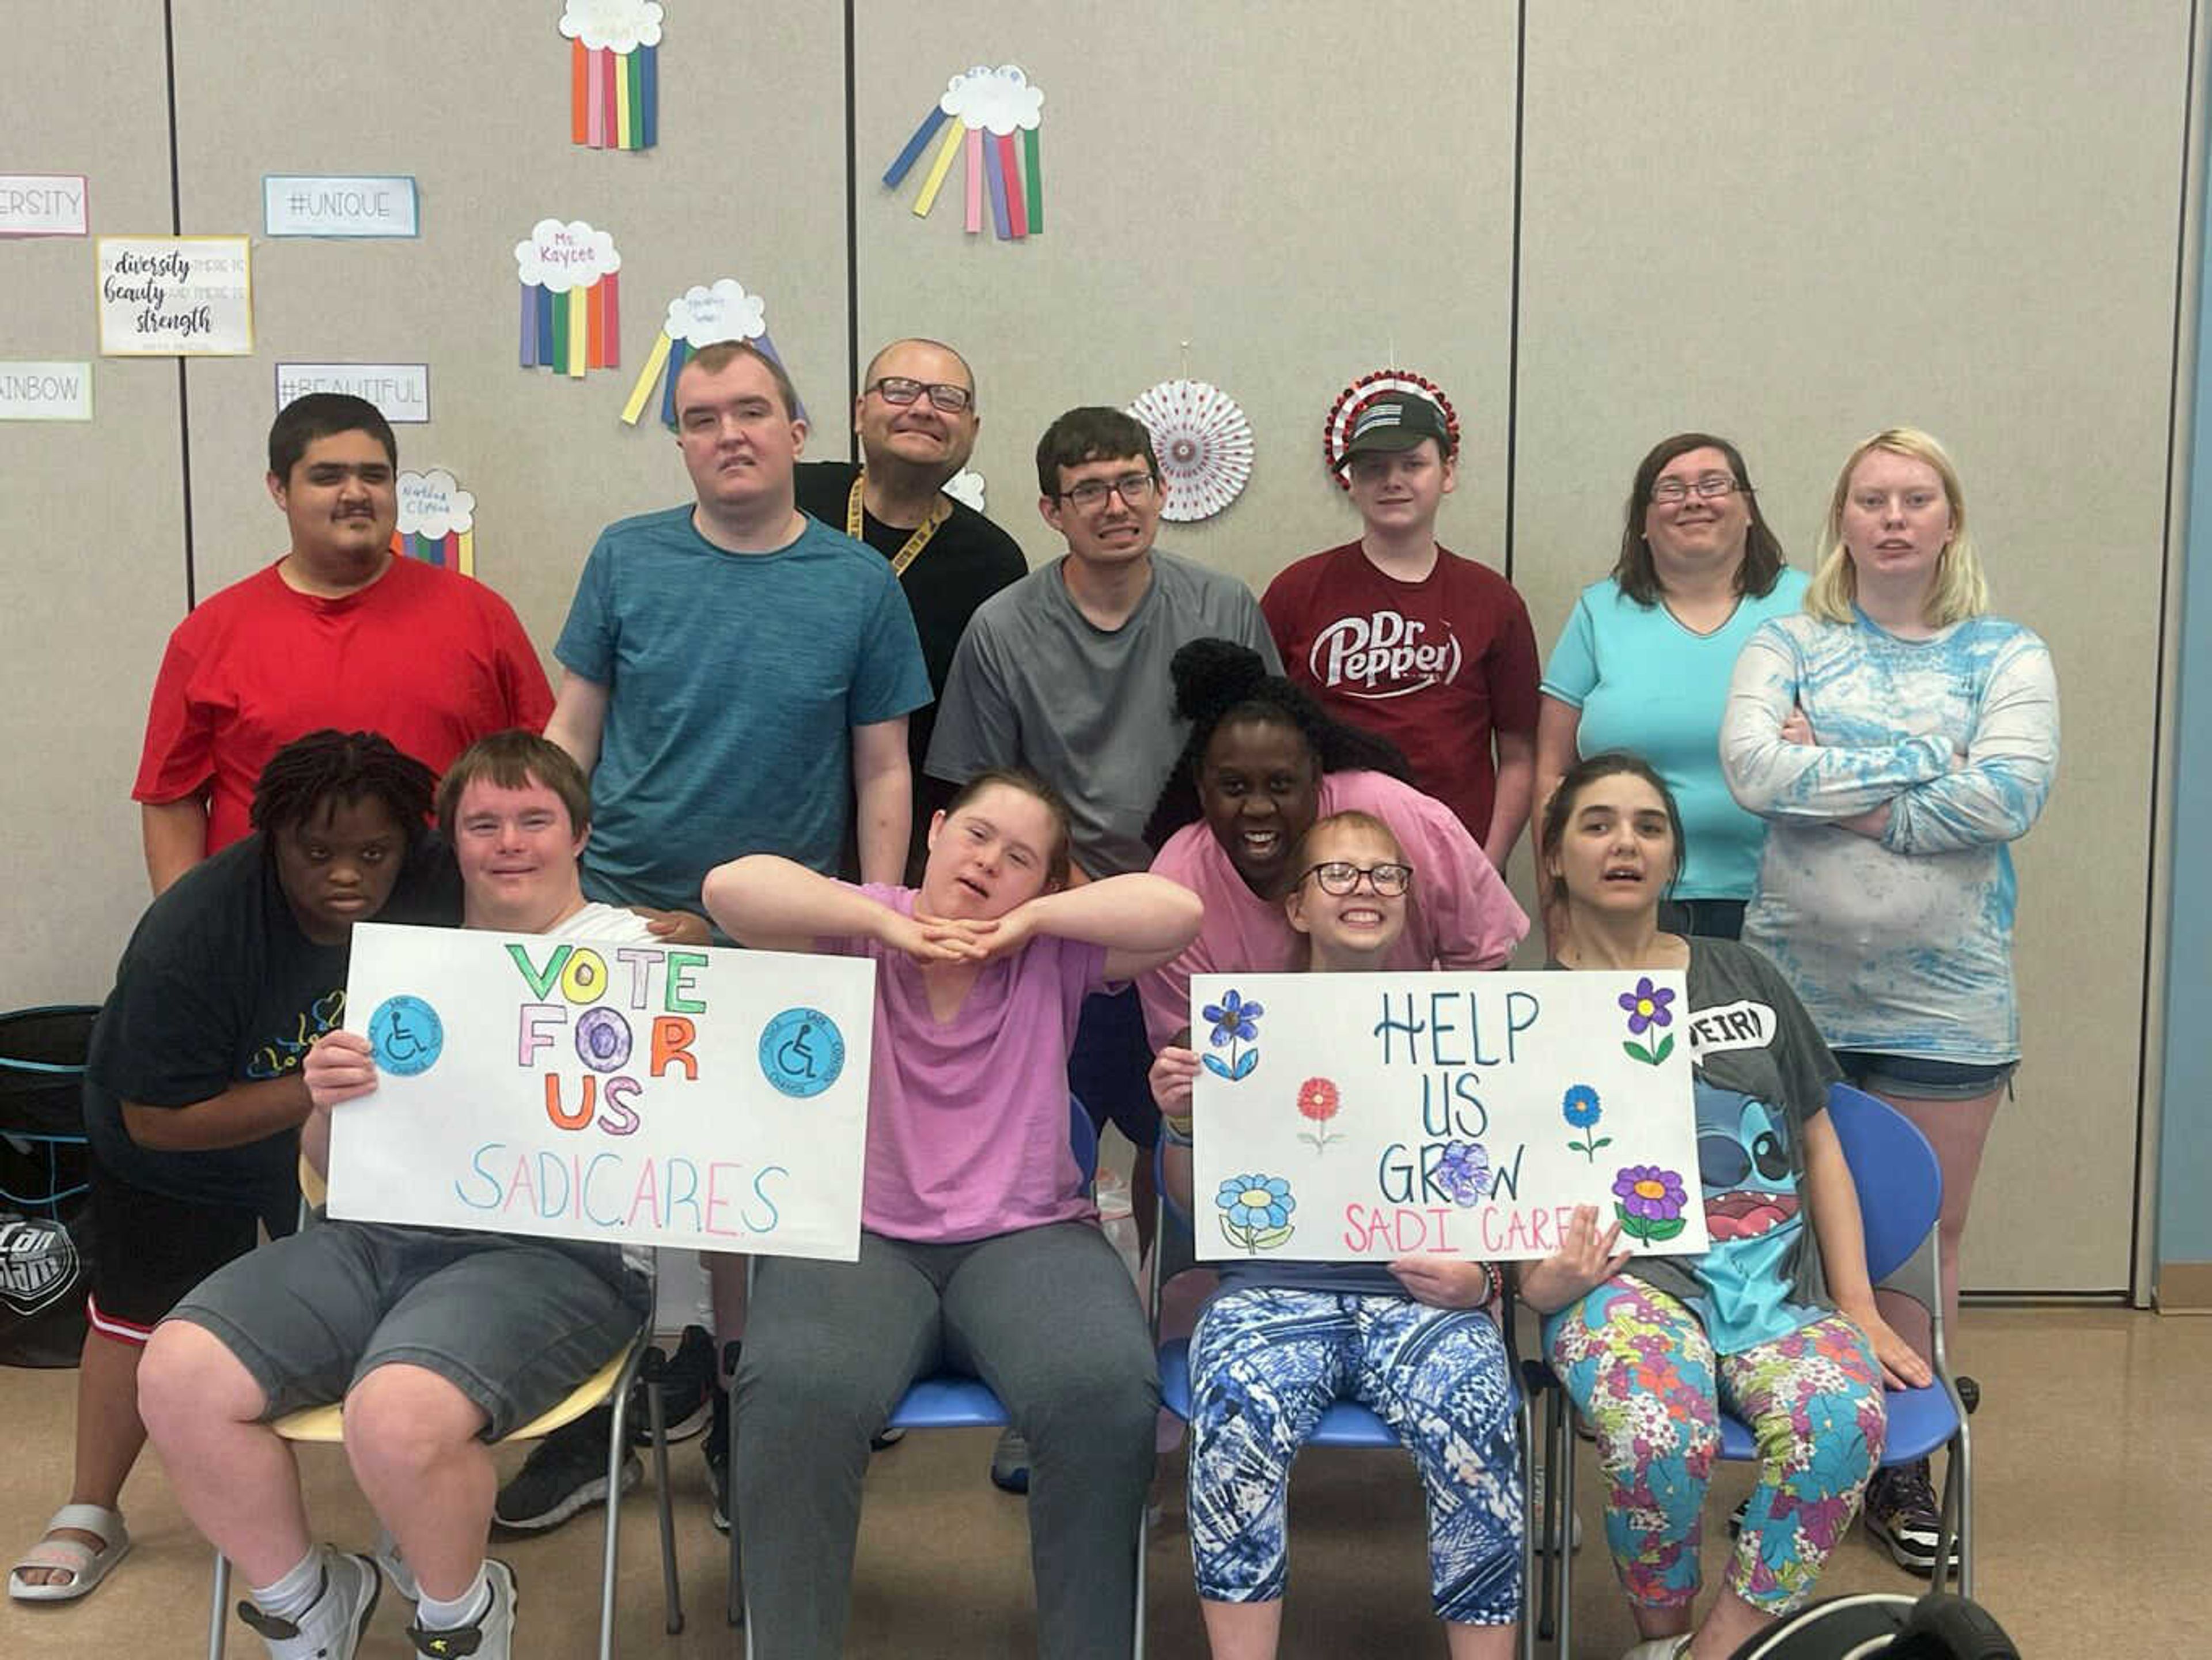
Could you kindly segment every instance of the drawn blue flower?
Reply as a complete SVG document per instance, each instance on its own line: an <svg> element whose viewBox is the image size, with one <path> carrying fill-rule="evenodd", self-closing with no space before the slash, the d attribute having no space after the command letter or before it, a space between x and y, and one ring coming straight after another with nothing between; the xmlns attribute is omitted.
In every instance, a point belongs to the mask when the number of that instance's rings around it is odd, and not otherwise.
<svg viewBox="0 0 2212 1660"><path fill-rule="evenodd" d="M1565 1094L1562 1109L1566 1122L1576 1129L1588 1129L1597 1122L1601 1116L1600 1098L1595 1089L1584 1083L1570 1086Z"/></svg>
<svg viewBox="0 0 2212 1660"><path fill-rule="evenodd" d="M1437 1186L1459 1207L1468 1207L1480 1203L1487 1196L1491 1176L1487 1150L1479 1142L1452 1141L1445 1146L1439 1156L1432 1177Z"/></svg>
<svg viewBox="0 0 2212 1660"><path fill-rule="evenodd" d="M1247 1001L1233 988L1225 993L1220 1004L1206 1006L1201 1012L1204 1018L1213 1025L1210 1041L1214 1047L1224 1047L1234 1042L1255 1042L1257 1036L1255 1022L1264 1012L1263 1006L1255 1001Z"/></svg>
<svg viewBox="0 0 2212 1660"><path fill-rule="evenodd" d="M1237 1176L1220 1183L1216 1205L1226 1213L1226 1220L1240 1229L1274 1229L1285 1226L1297 1204L1286 1178L1254 1174Z"/></svg>

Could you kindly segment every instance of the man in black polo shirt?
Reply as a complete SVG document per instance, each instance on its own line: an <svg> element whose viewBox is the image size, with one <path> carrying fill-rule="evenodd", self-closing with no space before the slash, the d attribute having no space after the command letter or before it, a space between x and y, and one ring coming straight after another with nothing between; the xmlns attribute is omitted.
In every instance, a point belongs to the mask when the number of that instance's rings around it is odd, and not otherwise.
<svg viewBox="0 0 2212 1660"><path fill-rule="evenodd" d="M941 696L959 637L981 602L1028 573L1026 559L1013 538L981 514L942 493L942 487L967 463L979 429L973 374L957 351L935 341L906 338L886 346L870 362L853 416L864 462L809 462L796 467L797 506L814 518L874 547L894 562L917 626L933 695ZM933 800L923 766L934 721L934 705L909 715L908 738L916 794L908 880L918 873Z"/></svg>

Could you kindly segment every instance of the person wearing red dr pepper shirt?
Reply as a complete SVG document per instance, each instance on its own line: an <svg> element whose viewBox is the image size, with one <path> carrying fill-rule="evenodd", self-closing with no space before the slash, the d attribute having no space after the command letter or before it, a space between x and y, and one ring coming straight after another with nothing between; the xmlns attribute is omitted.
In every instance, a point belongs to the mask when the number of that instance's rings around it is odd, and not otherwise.
<svg viewBox="0 0 2212 1660"><path fill-rule="evenodd" d="M371 403L346 394L311 392L286 405L270 429L268 490L289 525L290 545L281 559L203 602L172 633L155 684L133 798L139 802L149 880L156 897L191 866L246 835L254 782L278 748L313 729L374 730L439 773L475 739L516 727L541 730L553 708L544 671L511 606L477 581L394 555L398 449L390 425Z"/></svg>
<svg viewBox="0 0 2212 1660"><path fill-rule="evenodd" d="M1438 508L1455 485L1456 438L1438 404L1414 392L1395 392L1376 398L1358 412L1340 461L1364 524L1361 538L1294 562L1272 581L1261 605L1290 678L1310 690L1331 715L1392 740L1411 762L1417 787L1449 806L1501 872L1527 821L1533 794L1540 660L1525 606L1510 583L1487 568L1442 548L1434 538Z"/></svg>

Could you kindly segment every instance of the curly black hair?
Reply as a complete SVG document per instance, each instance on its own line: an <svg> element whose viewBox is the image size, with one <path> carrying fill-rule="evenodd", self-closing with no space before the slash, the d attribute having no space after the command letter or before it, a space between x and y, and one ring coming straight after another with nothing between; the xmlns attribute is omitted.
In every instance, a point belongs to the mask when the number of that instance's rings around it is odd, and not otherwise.
<svg viewBox="0 0 2212 1660"><path fill-rule="evenodd" d="M250 812L252 827L271 837L282 829L311 821L325 804L373 797L382 801L404 831L410 848L422 837L431 814L437 777L427 765L402 751L380 734L369 732L344 733L327 728L305 734L277 751L260 774Z"/></svg>
<svg viewBox="0 0 2212 1660"><path fill-rule="evenodd" d="M1193 722L1188 740L1170 773L1146 827L1145 839L1156 852L1176 831L1202 817L1197 784L1198 773L1213 735L1226 722L1248 720L1292 727L1301 734L1321 774L1360 769L1381 772L1409 784L1413 781L1407 759L1393 743L1365 730L1338 721L1326 713L1310 694L1283 676L1270 674L1257 651L1221 637L1188 642L1176 652L1170 666L1176 692L1176 715Z"/></svg>

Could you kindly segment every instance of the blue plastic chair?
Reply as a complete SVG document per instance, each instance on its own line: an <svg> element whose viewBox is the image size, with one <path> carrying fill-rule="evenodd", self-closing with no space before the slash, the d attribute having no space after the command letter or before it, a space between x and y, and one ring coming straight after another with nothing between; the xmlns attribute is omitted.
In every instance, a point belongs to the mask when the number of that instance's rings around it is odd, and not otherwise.
<svg viewBox="0 0 2212 1660"><path fill-rule="evenodd" d="M1869 1278L1875 1286L1899 1292L1921 1304L1930 1314L1936 1382L1922 1388L1884 1392L1889 1425L1881 1467L1911 1462L1945 1446L1951 1451L1941 1497L1942 1513L1933 1590L1947 1588L1953 1538L1958 1546L1960 1593L1971 1598L1973 1588L1970 1442L1967 1412L1949 1366L1942 1316L1937 1233L1942 1200L1941 1169L1934 1152L1918 1129L1886 1103L1840 1082L1832 1087L1826 1110L1850 1169L1861 1212ZM1561 1471L1558 1501L1571 1509L1576 1445L1569 1413L1547 1413L1547 1432L1553 1468ZM1759 1455L1749 1427L1724 1412L1720 1420L1722 1458L1753 1462ZM1571 1653L1571 1573L1563 1560L1557 1606L1560 1653Z"/></svg>
<svg viewBox="0 0 2212 1660"><path fill-rule="evenodd" d="M963 1373L941 1372L915 1380L886 1419L885 1428L903 1430L1004 1428L1011 1420L1006 1408L988 1385ZM1081 1100L1070 1097L1070 1144L1086 1192L1094 1187L1099 1149L1097 1129ZM732 1626L746 1625L745 1654L750 1660L753 1651L750 1627L744 1617L741 1548L733 1496L731 1511L728 1620ZM1137 1545L1136 1613L1133 1656L1142 1660L1144 1644L1146 1538L1141 1528ZM732 1433L737 1428L732 1414Z"/></svg>
<svg viewBox="0 0 2212 1660"><path fill-rule="evenodd" d="M1158 1324L1163 1284L1176 1274L1197 1266L1190 1218L1168 1200L1163 1143L1155 1151L1155 1187L1160 1197L1150 1300L1158 1358L1162 1404L1188 1425L1191 1407L1188 1338L1158 1343ZM1328 1407L1305 1446L1376 1450L1399 1448L1401 1441L1387 1422L1365 1404L1341 1397ZM1516 1414L1525 1493L1530 1483L1535 1441L1530 1398L1548 1383L1550 1375L1539 1365L1520 1361L1514 1345L1510 1303L1501 1313L1509 1360L1522 1383ZM1534 1660L1539 1631L1528 1615L1539 1610L1539 1600L1527 1592L1535 1583L1535 1528L1523 1527L1524 1610L1521 1626L1521 1651L1525 1660ZM1165 1261L1171 1248L1177 1256L1171 1267Z"/></svg>

